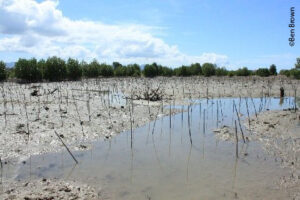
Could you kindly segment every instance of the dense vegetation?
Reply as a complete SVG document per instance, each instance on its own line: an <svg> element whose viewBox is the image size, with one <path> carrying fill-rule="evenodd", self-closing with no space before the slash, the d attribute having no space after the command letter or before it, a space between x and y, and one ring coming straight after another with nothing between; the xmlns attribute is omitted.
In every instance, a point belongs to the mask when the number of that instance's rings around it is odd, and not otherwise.
<svg viewBox="0 0 300 200"><path fill-rule="evenodd" d="M1 61L0 62L0 81L4 81L7 77L7 73L5 63Z"/></svg>
<svg viewBox="0 0 300 200"><path fill-rule="evenodd" d="M66 61L57 57L51 57L46 60L38 60L34 58L30 59L19 59L15 64L15 68L6 68L4 62L0 61L0 81L4 81L8 78L16 78L24 82L37 82L45 80L50 81L79 80L82 78L111 77L127 77L125 76L136 77L145 76L145 77L168 76L180 76L184 77L189 76L203 76L207 77L214 76L248 76L255 75L263 77L272 76L277 76L277 71L276 67L273 63L269 68L260 68L256 70L250 70L246 67L243 67L236 70L228 70L224 67L218 67L217 65L210 63L205 63L202 65L195 63L188 66L182 66L174 69L157 64L158 63L147 64L142 67L137 64L122 65L121 63L115 62L111 65L103 63L100 63L96 60L91 61L93 62L88 63L84 61L80 62L78 60L70 58ZM281 70L278 74L294 78L300 79L300 59L298 57L294 68L290 70Z"/></svg>

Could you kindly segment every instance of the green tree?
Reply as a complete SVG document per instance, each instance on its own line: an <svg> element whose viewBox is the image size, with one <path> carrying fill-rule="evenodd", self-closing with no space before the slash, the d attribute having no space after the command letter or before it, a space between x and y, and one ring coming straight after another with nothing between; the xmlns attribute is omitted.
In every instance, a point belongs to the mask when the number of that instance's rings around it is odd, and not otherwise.
<svg viewBox="0 0 300 200"><path fill-rule="evenodd" d="M168 67L162 67L162 76L171 77L172 76L174 72L173 69L172 69Z"/></svg>
<svg viewBox="0 0 300 200"><path fill-rule="evenodd" d="M67 77L67 70L65 61L60 58L53 56L55 57L52 57L48 58L45 64L45 67L44 78L49 81L61 81L66 79Z"/></svg>
<svg viewBox="0 0 300 200"><path fill-rule="evenodd" d="M16 62L15 67L15 76L20 79L24 81L31 82L36 82L42 80L42 73L38 68L37 64L37 60L34 58L28 60L24 59L20 59Z"/></svg>
<svg viewBox="0 0 300 200"><path fill-rule="evenodd" d="M216 65L215 65L211 63L204 63L202 66L202 71L203 75L207 77L215 75L216 71Z"/></svg>
<svg viewBox="0 0 300 200"><path fill-rule="evenodd" d="M0 82L6 80L7 76L6 66L4 62L2 61L0 61Z"/></svg>
<svg viewBox="0 0 300 200"><path fill-rule="evenodd" d="M290 77L290 70L280 70L280 74L279 72L280 75L286 75L284 76Z"/></svg>
<svg viewBox="0 0 300 200"><path fill-rule="evenodd" d="M219 68L220 67L216 68L216 76L227 76L228 75L228 71L225 67Z"/></svg>
<svg viewBox="0 0 300 200"><path fill-rule="evenodd" d="M71 80L77 80L81 78L82 74L82 69L78 61L79 60L77 60L70 58L69 58L66 65L67 69L67 77Z"/></svg>
<svg viewBox="0 0 300 200"><path fill-rule="evenodd" d="M201 75L202 73L202 69L200 64L198 63L194 63L196 64L191 64L190 69L191 76L192 75Z"/></svg>
<svg viewBox="0 0 300 200"><path fill-rule="evenodd" d="M38 61L37 66L37 67L41 74L42 79L44 79L45 68L46 66L46 61L43 59L42 59Z"/></svg>
<svg viewBox="0 0 300 200"><path fill-rule="evenodd" d="M232 77L236 75L236 71L230 70L232 71L229 71L227 75L230 77Z"/></svg>
<svg viewBox="0 0 300 200"><path fill-rule="evenodd" d="M269 69L270 73L270 75L277 75L277 69L275 64L272 64Z"/></svg>
<svg viewBox="0 0 300 200"><path fill-rule="evenodd" d="M238 76L247 76L251 75L251 71L247 69L249 68L245 67L242 67L244 68L239 68L236 72L235 74Z"/></svg>
<svg viewBox="0 0 300 200"><path fill-rule="evenodd" d="M131 64L127 66L126 69L126 75L128 76L132 76L137 77L141 75L141 71L139 65L135 64Z"/></svg>
<svg viewBox="0 0 300 200"><path fill-rule="evenodd" d="M296 68L292 69L290 71L290 76L296 79L300 79L300 69Z"/></svg>
<svg viewBox="0 0 300 200"><path fill-rule="evenodd" d="M121 66L123 67L118 67L114 69L114 75L118 77L122 77L127 76L127 67L125 67Z"/></svg>
<svg viewBox="0 0 300 200"><path fill-rule="evenodd" d="M157 76L157 68L158 68L156 63L154 63L150 65L148 64L146 64L144 68L143 73L145 77L149 77L151 78Z"/></svg>
<svg viewBox="0 0 300 200"><path fill-rule="evenodd" d="M118 62L113 62L113 68L114 70L118 68L119 67L123 67L122 64L121 64Z"/></svg>
<svg viewBox="0 0 300 200"><path fill-rule="evenodd" d="M110 65L108 65L104 63L100 65L99 68L99 75L105 77L112 77L114 75L114 71L112 66Z"/></svg>
<svg viewBox="0 0 300 200"><path fill-rule="evenodd" d="M182 67L177 68L175 71L176 76L185 76L183 77L188 76L192 75L191 72L190 67L184 66L180 66Z"/></svg>
<svg viewBox="0 0 300 200"><path fill-rule="evenodd" d="M267 77L270 76L270 72L269 69L265 68L258 68L260 69L256 70L256 75L263 77Z"/></svg>
<svg viewBox="0 0 300 200"><path fill-rule="evenodd" d="M97 60L94 59L91 63L87 64L86 62L82 62L81 64L83 71L83 75L86 77L91 78L95 78L99 76L100 75L99 72L100 65Z"/></svg>

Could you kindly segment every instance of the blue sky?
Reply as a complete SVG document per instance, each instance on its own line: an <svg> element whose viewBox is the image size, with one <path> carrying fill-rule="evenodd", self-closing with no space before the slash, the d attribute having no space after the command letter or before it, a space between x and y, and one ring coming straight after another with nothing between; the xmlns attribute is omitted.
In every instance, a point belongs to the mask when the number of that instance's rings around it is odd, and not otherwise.
<svg viewBox="0 0 300 200"><path fill-rule="evenodd" d="M55 55L65 58L70 57L75 57L79 59L91 60L95 58L102 62L109 63L116 60L125 64L137 62L141 64L155 61L172 67L195 62L213 62L219 65L234 69L244 66L252 69L260 67L269 67L273 62L280 69L293 67L297 56L300 57L300 49L297 31L299 24L297 8L300 7L300 1L294 0L230 0L183 0L84 0L37 1L31 0L0 0L0 15L4 16L0 22L0 59L7 62L14 61L21 57L33 57L44 58ZM292 6L296 7L296 43L295 47L290 47L288 41L290 30L288 26L290 18L290 10ZM21 31L19 27L23 27Z"/></svg>

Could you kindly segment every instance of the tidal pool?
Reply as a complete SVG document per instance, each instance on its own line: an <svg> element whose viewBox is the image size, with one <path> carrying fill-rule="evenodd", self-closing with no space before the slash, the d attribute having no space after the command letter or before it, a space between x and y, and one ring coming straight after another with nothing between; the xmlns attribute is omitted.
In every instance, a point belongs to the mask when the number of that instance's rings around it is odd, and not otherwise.
<svg viewBox="0 0 300 200"><path fill-rule="evenodd" d="M265 153L259 143L251 141L244 144L239 134L239 158L236 158L235 150L236 146L234 141L218 141L212 130L225 125L232 126L237 118L233 108L233 100L242 119L248 116L245 98L222 98L214 99L190 100L191 106L175 106L176 108L184 110L184 112L171 116L162 117L142 127L136 129L132 132L126 131L108 140L102 139L93 143L92 150L73 152L80 164L75 164L68 152L52 153L31 157L25 164L21 164L17 172L16 180L25 180L39 177L77 180L101 189L99 193L103 199L129 199L133 200L142 199L162 199L166 200L183 199L285 199L288 194L277 186L280 178L288 173L280 167L280 159ZM293 107L294 103L293 98L278 99L274 98L257 98L252 100L247 98L249 115L253 115L257 112L276 109L283 109ZM244 128L245 134L249 134Z"/></svg>

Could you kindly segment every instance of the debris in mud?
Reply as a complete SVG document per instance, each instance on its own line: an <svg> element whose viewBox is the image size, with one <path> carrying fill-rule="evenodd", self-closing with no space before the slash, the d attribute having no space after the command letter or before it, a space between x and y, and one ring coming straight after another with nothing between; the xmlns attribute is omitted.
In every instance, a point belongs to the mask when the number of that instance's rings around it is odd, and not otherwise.
<svg viewBox="0 0 300 200"><path fill-rule="evenodd" d="M88 185L79 183L74 181L70 181L68 182L55 179L47 179L43 178L42 180L36 180L28 182L21 182L11 183L4 186L4 193L0 194L0 198L4 200L20 199L25 200L38 200L71 199L88 199L95 200L100 199L96 190Z"/></svg>
<svg viewBox="0 0 300 200"><path fill-rule="evenodd" d="M31 96L38 96L38 90L33 90L35 91L31 92Z"/></svg>
<svg viewBox="0 0 300 200"><path fill-rule="evenodd" d="M235 139L235 133L233 128L231 127L229 127L225 125L220 128L213 130L213 131L216 135L217 138L221 140L227 141L230 140L234 141Z"/></svg>

